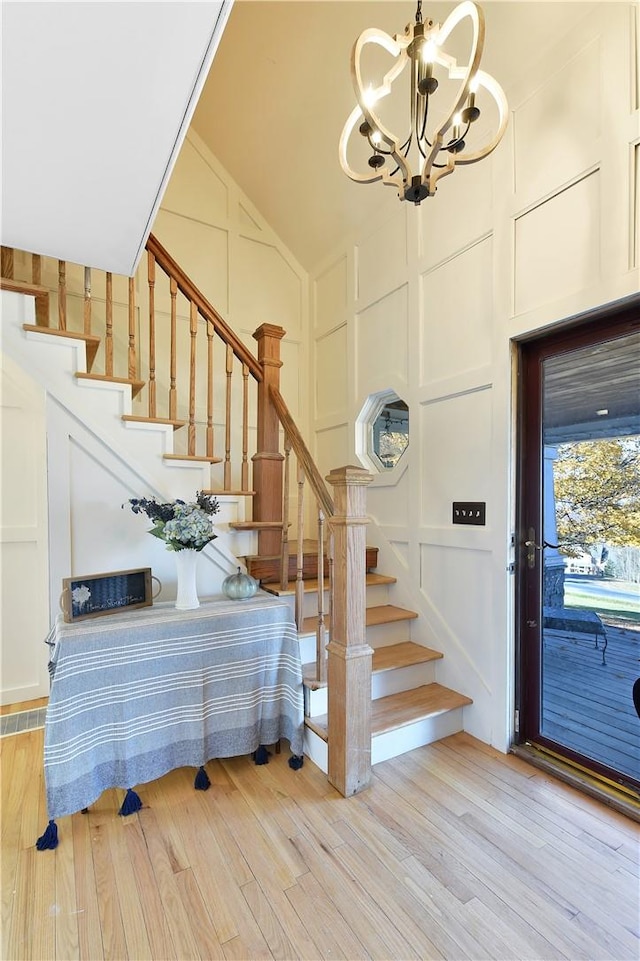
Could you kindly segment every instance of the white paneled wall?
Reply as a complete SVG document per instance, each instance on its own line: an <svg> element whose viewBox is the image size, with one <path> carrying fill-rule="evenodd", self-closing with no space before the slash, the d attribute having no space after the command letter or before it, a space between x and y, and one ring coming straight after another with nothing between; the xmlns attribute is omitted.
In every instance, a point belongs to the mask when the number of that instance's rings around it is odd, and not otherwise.
<svg viewBox="0 0 640 961"><path fill-rule="evenodd" d="M357 461L355 421L369 393L392 388L410 405L410 442L405 468L376 478L368 489L369 541L380 548L379 570L399 576L396 601L412 606L422 615L412 627L412 637L445 653L438 678L475 699L464 720L470 732L504 750L511 739L514 678L513 582L508 570L514 513L512 338L640 290L638 239L640 118L638 112L637 21L632 3L601 4L585 18L577 5L575 29L542 52L538 65L508 91L511 122L503 142L491 157L442 180L436 195L417 208L398 202L395 214L368 223L356 237L348 237L317 270L313 282L313 371L332 387L317 386L315 411L316 451L322 467ZM452 525L452 500L487 501L487 526L471 528ZM336 371L336 352L345 350L347 385L339 389ZM353 191L388 190L378 185L353 185Z"/></svg>

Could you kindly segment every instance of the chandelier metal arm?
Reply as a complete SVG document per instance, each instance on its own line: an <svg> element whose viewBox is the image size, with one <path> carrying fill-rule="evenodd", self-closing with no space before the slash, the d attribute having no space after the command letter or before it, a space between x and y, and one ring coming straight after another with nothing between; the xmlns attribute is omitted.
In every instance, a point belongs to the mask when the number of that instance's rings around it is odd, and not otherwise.
<svg viewBox="0 0 640 961"><path fill-rule="evenodd" d="M506 98L499 84L488 74L479 69L485 39L485 24L482 9L472 0L462 0L441 25L422 21L422 0L417 0L415 23L407 25L404 35L391 36L373 28L366 29L356 40L351 54L351 73L357 104L345 123L339 142L339 158L343 171L356 182L371 183L379 180L396 188L401 199L408 199L417 204L434 193L439 179L452 173L457 164L471 164L485 157L495 149L504 134L508 120L508 108ZM393 83L408 65L410 74L409 136L402 142L383 124L376 111L376 104L391 94ZM474 98L480 87L491 96L498 108L498 130L488 142L469 150L466 141L473 123L481 115ZM369 44L375 44L383 48L394 60L379 86L365 90L360 64L363 48ZM428 127L431 101L440 84L433 71L436 64L452 82L459 81L459 87L444 117L431 132ZM455 59L444 51L443 46L459 23L467 18L471 20L473 32L469 61L459 67ZM368 162L369 171L363 173L353 170L347 157L348 146L357 124L373 152ZM416 155L419 173L413 174L411 155Z"/></svg>

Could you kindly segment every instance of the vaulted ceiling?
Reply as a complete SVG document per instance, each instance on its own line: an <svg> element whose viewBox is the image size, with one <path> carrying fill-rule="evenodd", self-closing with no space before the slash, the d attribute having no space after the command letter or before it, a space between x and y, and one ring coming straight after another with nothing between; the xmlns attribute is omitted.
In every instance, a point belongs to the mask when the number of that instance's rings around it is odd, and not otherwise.
<svg viewBox="0 0 640 961"><path fill-rule="evenodd" d="M416 3L399 0L236 0L194 116L192 125L304 267L311 269L327 255L345 232L355 228L379 206L399 204L395 191L378 183L365 186L353 183L341 172L336 154L341 129L355 103L349 61L352 44L362 30L375 25L391 34L402 33L407 22L415 18ZM601 4L577 2L530 2L482 0L486 21L486 44L482 66L502 84L507 94L515 82L534 66L539 55ZM456 3L423 1L423 16L442 23ZM453 178L439 189L454 189Z"/></svg>

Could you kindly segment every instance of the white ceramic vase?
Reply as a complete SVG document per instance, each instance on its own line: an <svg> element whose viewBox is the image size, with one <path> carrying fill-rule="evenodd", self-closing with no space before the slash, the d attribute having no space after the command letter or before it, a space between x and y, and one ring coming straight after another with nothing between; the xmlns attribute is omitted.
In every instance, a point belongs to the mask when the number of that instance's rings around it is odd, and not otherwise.
<svg viewBox="0 0 640 961"><path fill-rule="evenodd" d="M177 592L175 608L179 610L187 610L199 608L200 604L197 593L197 583L196 579L197 563L199 552L193 549L184 549L175 552L177 579Z"/></svg>

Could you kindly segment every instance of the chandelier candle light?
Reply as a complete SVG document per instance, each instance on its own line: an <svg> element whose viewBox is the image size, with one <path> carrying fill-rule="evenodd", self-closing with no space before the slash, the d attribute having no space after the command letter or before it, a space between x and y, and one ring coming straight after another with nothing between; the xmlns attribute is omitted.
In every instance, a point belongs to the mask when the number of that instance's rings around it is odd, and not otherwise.
<svg viewBox="0 0 640 961"><path fill-rule="evenodd" d="M484 158L494 150L503 136L508 120L507 102L502 88L490 75L479 69L484 44L485 26L483 10L473 1L465 0L456 7L441 26L422 18L422 0L418 0L414 23L408 24L403 35L392 36L376 28L366 29L354 43L351 58L351 73L357 104L346 121L339 143L339 157L342 170L353 180L360 183L381 182L396 187L400 199L419 205L424 199L435 194L439 179L452 173L457 164L472 164ZM407 67L410 71L410 104L403 135L397 136L385 126L379 115L383 102L392 92L392 86ZM481 112L476 101L484 90L494 101L498 111L497 131L484 142L469 149L467 139ZM364 85L361 66L362 53L368 45L378 45L395 59L378 87ZM445 44L456 27L467 18L471 23L473 32L468 63L459 66L456 59L444 51ZM369 170L361 174L352 168L346 155L355 129L373 151L367 161ZM432 99L447 80L453 82L453 95L448 107L429 126Z"/></svg>

